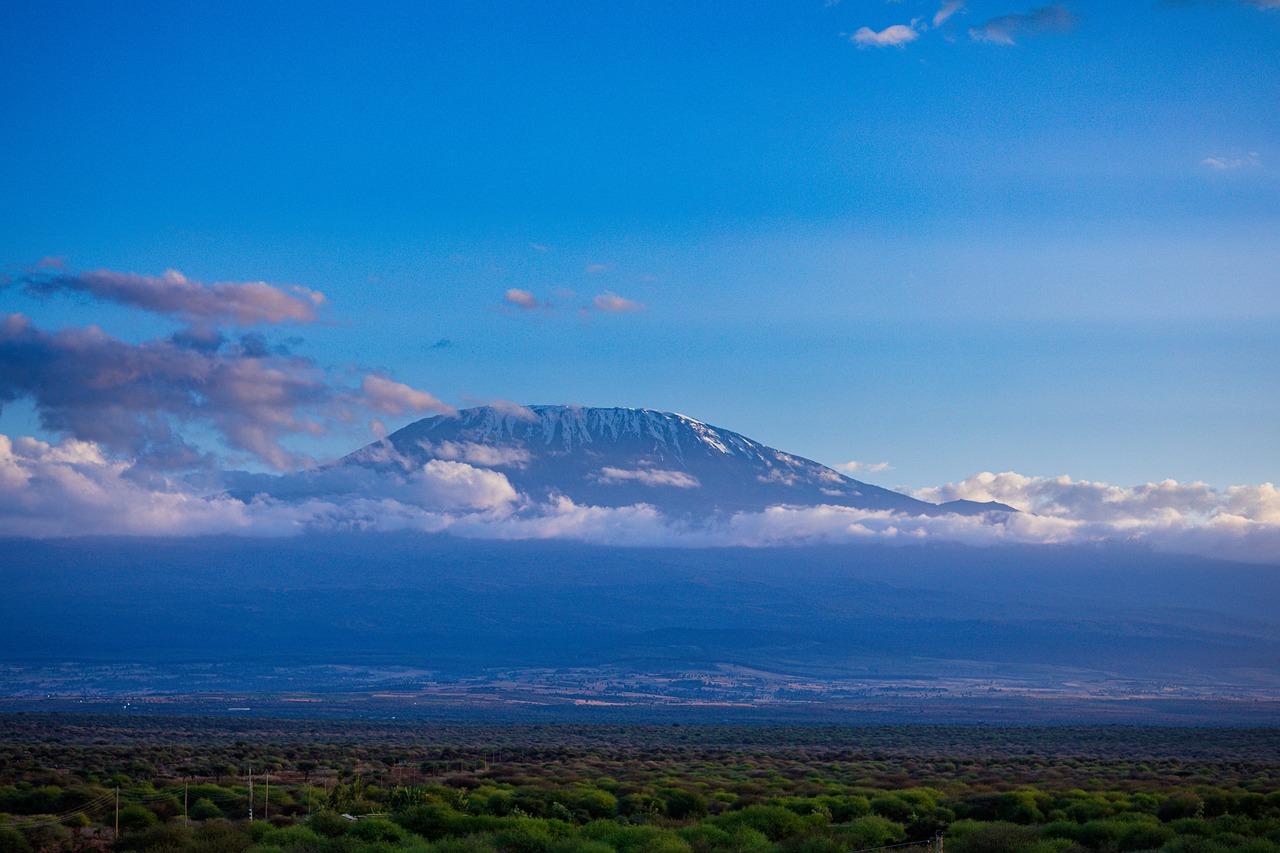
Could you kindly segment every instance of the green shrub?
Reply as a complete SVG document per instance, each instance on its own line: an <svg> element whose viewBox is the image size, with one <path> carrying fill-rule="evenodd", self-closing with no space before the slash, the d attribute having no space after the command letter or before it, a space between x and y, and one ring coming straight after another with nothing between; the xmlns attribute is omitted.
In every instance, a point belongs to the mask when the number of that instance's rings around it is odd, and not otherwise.
<svg viewBox="0 0 1280 853"><path fill-rule="evenodd" d="M188 816L193 820L203 821L221 818L224 816L222 810L213 802L209 799L205 798L200 798L190 805L188 812Z"/></svg>
<svg viewBox="0 0 1280 853"><path fill-rule="evenodd" d="M354 837L366 842L372 842L376 841L398 843L406 839L409 834L404 828L388 819L372 817L360 819L353 824L349 830L349 834Z"/></svg>
<svg viewBox="0 0 1280 853"><path fill-rule="evenodd" d="M331 838L335 838L345 835L351 827L352 822L336 813L329 810L323 810L310 817L306 824L310 829L319 834Z"/></svg>
<svg viewBox="0 0 1280 853"><path fill-rule="evenodd" d="M159 819L154 812L140 805L130 805L120 809L118 821L121 833L142 831L159 823Z"/></svg>
<svg viewBox="0 0 1280 853"><path fill-rule="evenodd" d="M744 827L756 830L772 841L777 841L787 837L800 835L807 826L802 818L783 807L774 806L753 805L740 810L726 813L711 819L715 824L730 832L739 827Z"/></svg>
<svg viewBox="0 0 1280 853"><path fill-rule="evenodd" d="M1024 853L1037 839L1035 830L1030 827L1003 821L981 822L969 820L956 821L950 828L946 844L947 853Z"/></svg>

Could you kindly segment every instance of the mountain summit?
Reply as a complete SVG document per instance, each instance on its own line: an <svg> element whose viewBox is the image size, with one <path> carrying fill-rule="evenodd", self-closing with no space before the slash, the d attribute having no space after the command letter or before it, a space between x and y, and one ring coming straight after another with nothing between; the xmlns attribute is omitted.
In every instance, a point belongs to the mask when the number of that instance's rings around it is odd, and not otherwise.
<svg viewBox="0 0 1280 853"><path fill-rule="evenodd" d="M478 407L420 420L340 460L334 466L411 471L434 462L458 463L502 473L516 490L539 502L563 495L578 504L613 507L645 503L673 516L707 516L759 510L778 505L807 506L829 504L913 515L966 514L1016 511L1004 505L957 501L936 505L850 478L816 462L769 447L744 436L679 414L648 409L510 405Z"/></svg>

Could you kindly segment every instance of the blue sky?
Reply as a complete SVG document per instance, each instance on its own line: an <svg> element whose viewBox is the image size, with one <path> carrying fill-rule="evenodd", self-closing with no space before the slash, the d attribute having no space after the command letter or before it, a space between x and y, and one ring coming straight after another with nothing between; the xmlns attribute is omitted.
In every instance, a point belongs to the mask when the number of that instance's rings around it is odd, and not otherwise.
<svg viewBox="0 0 1280 853"><path fill-rule="evenodd" d="M172 333L184 320L61 291L37 297L19 284L43 258L61 258L57 274L102 270L156 277L173 268L197 283L265 281L324 293L315 320L250 323L226 335L252 331L342 378L375 371L456 407L487 399L673 409L826 463L888 462L893 468L864 478L918 489L993 470L1134 484L1170 478L1221 485L1278 481L1280 476L1280 9L1267 2L1026 3L976 0L954 8L935 0L604 4L423 3L325 4L11 3L0 8L6 58L0 80L0 264L15 283L0 292L0 314L20 313L47 332L91 325L134 345ZM320 459L372 438L364 417L280 439ZM57 437L16 383L6 390L0 432ZM191 442L220 445L218 425L181 423ZM593 299L611 294L636 310L592 310ZM510 301L512 290L532 295L532 311ZM417 415L384 416L391 429Z"/></svg>

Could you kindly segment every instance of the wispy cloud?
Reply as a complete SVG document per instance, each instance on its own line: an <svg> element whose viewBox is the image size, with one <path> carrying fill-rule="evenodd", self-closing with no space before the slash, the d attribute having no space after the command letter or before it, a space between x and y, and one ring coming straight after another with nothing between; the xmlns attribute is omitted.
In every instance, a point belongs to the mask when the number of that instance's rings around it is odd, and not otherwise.
<svg viewBox="0 0 1280 853"><path fill-rule="evenodd" d="M498 398L485 398L463 397L468 406L487 406L504 417L526 422L533 422L538 420L538 415L531 408L515 402Z"/></svg>
<svg viewBox="0 0 1280 853"><path fill-rule="evenodd" d="M1013 13L990 19L979 26L969 29L969 35L973 40L1008 46L1016 45L1018 39L1043 33L1061 33L1068 32L1074 28L1076 21L1075 16L1064 5L1058 4L1050 6L1040 7L1025 13Z"/></svg>
<svg viewBox="0 0 1280 853"><path fill-rule="evenodd" d="M58 272L56 266L47 268L21 278L24 291L31 295L48 296L58 293L79 293L98 299L178 318L188 323L212 325L231 323L243 326L289 322L308 323L316 321L316 309L327 301L321 292L297 286L284 288L261 281L204 284L187 278L177 270L169 270L158 276L152 276L103 270L75 273Z"/></svg>
<svg viewBox="0 0 1280 853"><path fill-rule="evenodd" d="M1280 0L1236 0L1237 3L1265 11L1275 11L1280 10ZM1183 7L1216 2L1219 6L1223 0L1161 0L1161 5L1172 7Z"/></svg>
<svg viewBox="0 0 1280 853"><path fill-rule="evenodd" d="M1221 156L1207 157L1202 160L1201 164L1210 168L1223 171L1237 169L1245 167L1261 167L1261 161L1259 153L1254 150L1242 156L1235 156L1231 157ZM1280 0L1275 1L1280 4Z"/></svg>
<svg viewBox="0 0 1280 853"><path fill-rule="evenodd" d="M901 48L919 38L920 33L914 26L901 24L889 26L882 30L876 31L865 25L850 35L849 39L861 48L874 47L896 47Z"/></svg>
<svg viewBox="0 0 1280 853"><path fill-rule="evenodd" d="M892 466L887 462L869 463L854 460L842 464L834 465L835 469L843 473L851 475L857 473L876 473L891 470Z"/></svg>
<svg viewBox="0 0 1280 853"><path fill-rule="evenodd" d="M939 27L956 14L966 10L964 0L945 0L932 19L932 27Z"/></svg>
<svg viewBox="0 0 1280 853"><path fill-rule="evenodd" d="M670 487L686 489L699 487L701 484L697 478L685 472L649 468L633 469L621 469L614 467L603 467L593 477L598 482L606 484L633 482L652 487Z"/></svg>
<svg viewBox="0 0 1280 853"><path fill-rule="evenodd" d="M622 297L610 291L606 291L594 297L588 307L592 310L607 313L632 313L645 311L646 307L644 304Z"/></svg>

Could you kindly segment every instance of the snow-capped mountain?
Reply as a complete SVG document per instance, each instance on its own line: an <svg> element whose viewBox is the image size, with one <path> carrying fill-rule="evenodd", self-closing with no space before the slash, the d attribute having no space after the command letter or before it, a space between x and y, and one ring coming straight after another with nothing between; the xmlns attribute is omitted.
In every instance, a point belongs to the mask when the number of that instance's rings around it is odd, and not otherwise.
<svg viewBox="0 0 1280 853"><path fill-rule="evenodd" d="M777 505L807 506L828 504L914 515L934 515L951 512L970 515L993 511L1013 512L1009 506L958 501L937 505L849 478L819 463L771 448L741 435L676 413L643 409L560 406L484 406L420 420L336 462L333 469L358 468L412 473L432 464L451 463L501 473L517 491L538 502L565 496L577 504L612 507L647 503L672 516L706 516L758 510Z"/></svg>

